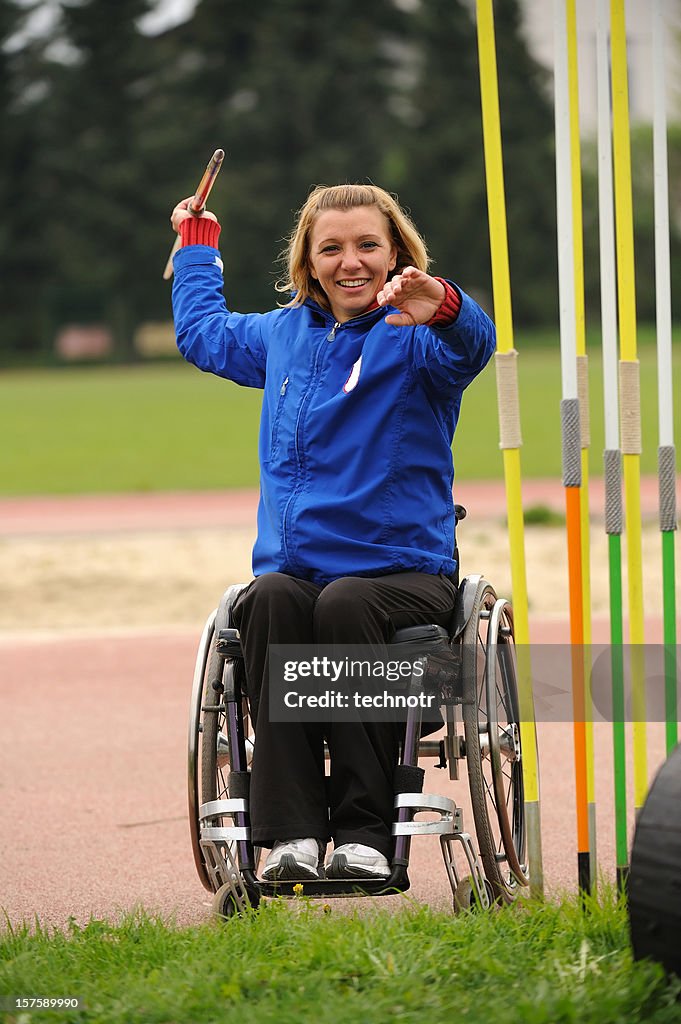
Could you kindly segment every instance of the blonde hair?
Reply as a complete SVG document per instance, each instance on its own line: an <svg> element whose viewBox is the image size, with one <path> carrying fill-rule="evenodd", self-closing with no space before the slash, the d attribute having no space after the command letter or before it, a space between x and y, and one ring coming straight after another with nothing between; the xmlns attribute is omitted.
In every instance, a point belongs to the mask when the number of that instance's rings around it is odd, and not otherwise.
<svg viewBox="0 0 681 1024"><path fill-rule="evenodd" d="M390 236L397 249L396 267L392 273L398 273L410 264L426 272L430 262L425 242L412 221L393 196L381 188L371 184L345 184L333 186L317 186L313 188L304 204L297 214L295 226L280 260L286 264L287 277L277 283L276 287L279 292L296 292L288 306L299 306L308 298L312 298L323 306L328 306L328 301L322 288L312 276L309 264L311 232L318 214L327 210L346 210L360 206L375 207L388 219Z"/></svg>

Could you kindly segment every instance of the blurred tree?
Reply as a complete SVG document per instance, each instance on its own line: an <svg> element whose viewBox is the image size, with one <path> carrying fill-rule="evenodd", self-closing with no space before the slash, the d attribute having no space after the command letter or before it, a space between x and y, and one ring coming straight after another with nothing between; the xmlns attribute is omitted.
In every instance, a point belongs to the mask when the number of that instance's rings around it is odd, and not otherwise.
<svg viewBox="0 0 681 1024"><path fill-rule="evenodd" d="M500 102L506 188L508 231L514 314L519 325L556 324L558 317L556 203L555 192L555 155L553 99L550 74L531 57L522 32L519 0L495 0L495 10Z"/></svg>
<svg viewBox="0 0 681 1024"><path fill-rule="evenodd" d="M648 125L637 125L631 131L631 149L637 318L642 322L654 323L656 315L655 241L653 154L652 128ZM585 266L585 293L590 323L600 326L600 279L597 144L594 139L585 145L583 152ZM681 124L670 124L667 133L670 224L671 297L681 298Z"/></svg>
<svg viewBox="0 0 681 1024"><path fill-rule="evenodd" d="M418 222L425 232L435 262L434 271L450 275L479 298L491 313L492 299L476 29L467 5L459 0L429 0L415 9L408 34L419 54L419 72L411 98L415 144L410 148L404 188ZM514 312L517 321L528 324L555 319L555 173L552 160L552 113L544 92L540 70L529 56L520 29L517 0L499 0L494 4L507 214Z"/></svg>
<svg viewBox="0 0 681 1024"><path fill-rule="evenodd" d="M238 0L200 0L191 23L172 33L178 45L177 80L179 91L194 98L196 119L183 129L194 156L194 177L201 162L195 154L223 144L228 155L211 203L224 225L220 244L225 258L228 297L240 310L269 308L275 299L273 264L292 225L294 211L301 206L312 184L375 180L390 188L396 184L389 170L402 128L391 105L399 63L395 41L404 30L403 16L390 0L374 0L369 10L363 0L260 0L256 14Z"/></svg>
<svg viewBox="0 0 681 1024"><path fill-rule="evenodd" d="M313 184L371 180L399 194L428 241L436 272L451 275L492 309L476 32L471 0L286 0L260 0L256 8L239 0L199 0L193 15L183 24L154 36L143 35L141 25L154 0L61 0L61 21L48 40L29 37L20 48L14 42L29 10L23 0L0 0L0 192L4 213L0 228L0 350L32 354L52 341L56 326L65 322L105 321L114 329L120 357L131 357L134 328L142 320L169 318L171 296L160 275L173 239L167 218L174 203L193 189L213 149L222 145L228 154L210 203L221 218L228 301L238 309L268 309L274 302L275 263L298 209ZM514 314L518 324L557 322L555 179L552 106L544 72L530 59L520 29L519 0L494 0ZM635 206L641 316L650 315L652 239L649 140L633 138ZM586 296L593 302L598 290L593 179L585 170ZM679 224L675 169L681 160L681 141L670 129L674 281L678 280Z"/></svg>
<svg viewBox="0 0 681 1024"><path fill-rule="evenodd" d="M156 50L140 32L136 22L152 8L151 0L87 0L77 3L62 3L61 42L69 49L61 64L54 66L50 127L46 162L57 199L49 226L48 242L57 264L53 290L53 316L58 321L103 321L111 327L120 356L133 357L132 339L135 327L150 311L149 283L159 277L162 260L161 223L167 224L167 208L162 214L156 203L154 186L160 165L152 158L160 153L154 136L146 137L149 120L146 103L155 86ZM166 245L173 240L166 227Z"/></svg>
<svg viewBox="0 0 681 1024"><path fill-rule="evenodd" d="M433 261L433 272L452 277L466 289L475 293L491 311L491 293L489 283L489 252L475 26L465 5L459 0L434 0L417 6L410 19L409 36L416 51L415 79L409 97L409 126L412 143L408 151L402 191L420 228L425 233Z"/></svg>
<svg viewBox="0 0 681 1024"><path fill-rule="evenodd" d="M42 45L35 42L20 47L16 41L31 11L13 0L0 0L0 184L0 207L3 212L0 225L0 354L18 350L29 353L39 350L46 334L45 310L49 275L49 258L43 243L43 227L47 212L46 191L42 171L44 111L47 88L44 76L45 65Z"/></svg>

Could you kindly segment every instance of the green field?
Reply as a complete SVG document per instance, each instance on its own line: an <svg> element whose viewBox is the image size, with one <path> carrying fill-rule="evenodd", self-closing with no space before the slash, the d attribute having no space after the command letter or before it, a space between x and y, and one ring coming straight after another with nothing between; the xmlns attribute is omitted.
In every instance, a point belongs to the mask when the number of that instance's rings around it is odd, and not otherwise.
<svg viewBox="0 0 681 1024"><path fill-rule="evenodd" d="M660 965L632 960L624 904L606 895L600 904L591 903L585 913L573 899L557 904L529 904L487 914L471 912L456 916L435 912L406 900L401 912L372 909L351 915L303 898L295 908L275 901L244 918L179 930L139 914L115 925L96 919L83 928L73 923L65 934L19 929L0 938L0 995L7 1010L18 996L79 998L78 1010L8 1012L6 1020L20 1024L95 1022L99 1024L204 1024L247 1021L251 1024L385 1024L389 1022L458 1021L512 1024L670 1024L681 1020L681 980L666 980Z"/></svg>
<svg viewBox="0 0 681 1024"><path fill-rule="evenodd" d="M0 495L16 495L236 488L257 486L257 435L261 393L199 372L179 359L173 362L127 367L70 368L0 372ZM561 476L560 411L560 361L557 343L547 348L529 344L518 359L523 440L522 467L525 477ZM454 447L457 473L460 479L502 478L504 468L498 446L498 422L494 366L490 365L466 392ZM642 473L657 472L657 370L654 346L647 344L640 347L643 445ZM601 359L591 356L591 474L601 476L603 440ZM676 402L676 442L681 438L681 411Z"/></svg>

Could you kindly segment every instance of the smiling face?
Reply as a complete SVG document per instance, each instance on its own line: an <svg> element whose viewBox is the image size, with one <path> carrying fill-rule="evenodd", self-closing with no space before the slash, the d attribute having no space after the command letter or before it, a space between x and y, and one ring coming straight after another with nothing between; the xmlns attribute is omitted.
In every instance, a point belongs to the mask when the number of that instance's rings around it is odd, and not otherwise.
<svg viewBox="0 0 681 1024"><path fill-rule="evenodd" d="M388 275L396 266L397 250L391 238L388 218L375 206L358 206L347 209L330 209L319 213L311 230L309 265L311 274L324 291L336 321L343 322L364 312L373 302L378 292L384 285Z"/></svg>

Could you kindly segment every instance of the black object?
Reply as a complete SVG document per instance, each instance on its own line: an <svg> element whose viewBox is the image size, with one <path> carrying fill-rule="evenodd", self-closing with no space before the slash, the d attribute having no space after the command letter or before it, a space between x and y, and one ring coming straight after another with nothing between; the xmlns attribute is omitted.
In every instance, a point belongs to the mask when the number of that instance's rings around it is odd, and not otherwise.
<svg viewBox="0 0 681 1024"><path fill-rule="evenodd" d="M217 631L216 646L217 651L222 657L238 658L242 658L243 656L239 631L234 628L224 628Z"/></svg>
<svg viewBox="0 0 681 1024"><path fill-rule="evenodd" d="M394 774L394 787L395 793L421 793L423 790L423 785L425 774L425 770L417 766L401 764L395 767Z"/></svg>
<svg viewBox="0 0 681 1024"><path fill-rule="evenodd" d="M649 957L661 963L667 971L681 975L681 744L674 749L657 774L637 821L633 844L629 877L629 909L631 936L635 959Z"/></svg>

